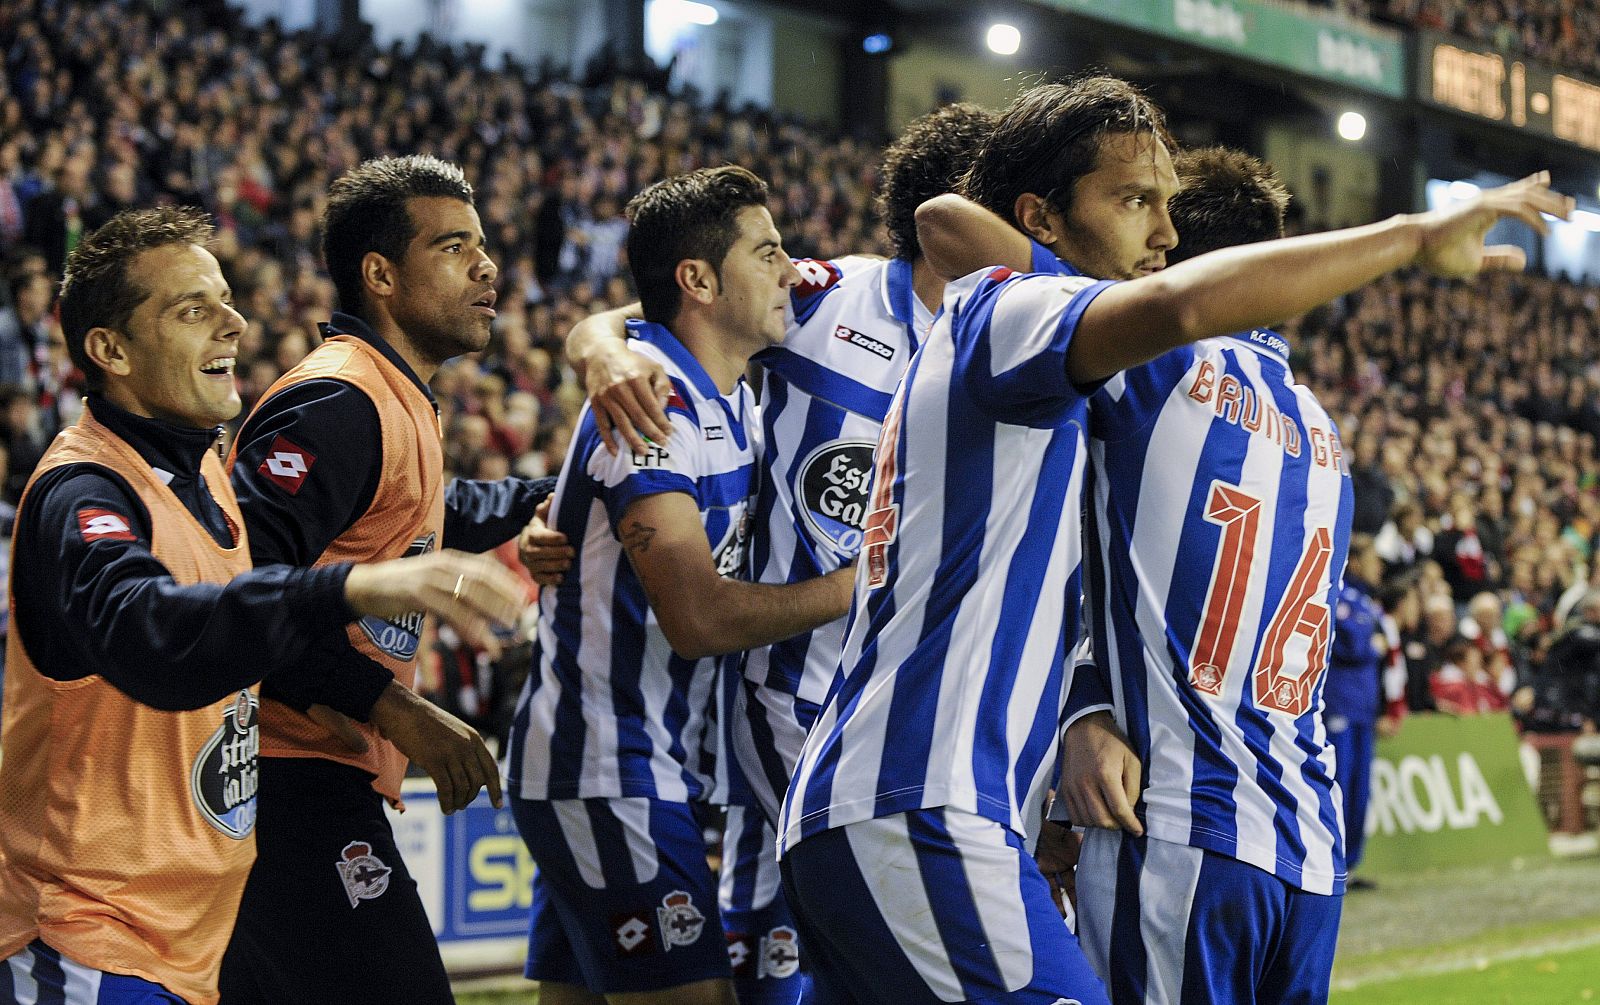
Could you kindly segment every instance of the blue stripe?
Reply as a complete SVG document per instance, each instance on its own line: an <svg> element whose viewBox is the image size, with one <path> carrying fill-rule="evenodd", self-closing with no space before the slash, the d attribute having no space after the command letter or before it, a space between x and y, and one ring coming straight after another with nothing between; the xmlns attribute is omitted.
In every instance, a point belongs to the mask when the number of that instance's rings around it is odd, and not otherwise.
<svg viewBox="0 0 1600 1005"><path fill-rule="evenodd" d="M1282 415L1292 418L1301 435L1301 457L1294 458L1282 451L1277 452L1282 465L1269 556L1257 555L1257 564L1267 558L1266 597L1258 621L1250 667L1252 678L1245 684L1247 700L1241 702L1236 721L1257 764L1256 783L1267 795L1274 806L1277 874L1296 886L1300 885L1307 848L1295 810L1298 803L1283 782L1284 766L1272 752L1271 742L1275 729L1271 713L1254 703L1254 674L1262 657L1267 626L1278 611L1307 543L1305 520L1311 452L1310 439L1293 390L1282 381L1280 371L1263 361L1263 376ZM1314 707L1301 717L1303 729L1318 714Z"/></svg>
<svg viewBox="0 0 1600 1005"><path fill-rule="evenodd" d="M761 462L755 514L755 527L770 528L773 520L777 495L774 468L776 458L771 446L774 442L774 428L776 417L782 414L787 406L789 395L788 383L764 369L762 386L763 418L767 448ZM752 542L752 566L759 576L768 566L770 559L771 533L756 533Z"/></svg>
<svg viewBox="0 0 1600 1005"><path fill-rule="evenodd" d="M585 572L582 547L575 549L574 564L556 588L552 629L555 637L556 651L550 654L552 675L560 684L561 692L556 705L547 755L550 760L548 798L571 798L577 795L582 772L584 750L589 740L583 713L583 676L578 656L583 630L583 581ZM571 541L583 542L589 513L594 501L595 483L584 475L564 484L555 512L555 527ZM564 477L571 477L575 472L563 471Z"/></svg>
<svg viewBox="0 0 1600 1005"><path fill-rule="evenodd" d="M754 461L748 461L736 469L712 474L701 475L694 482L693 490L702 511L715 508L729 508L750 500L755 494L758 475Z"/></svg>
<svg viewBox="0 0 1600 1005"><path fill-rule="evenodd" d="M943 810L904 813L909 837L915 853L924 889L932 900L933 918L943 943L945 959L961 984L965 997L976 1000L1005 985L989 939L973 944L974 935L985 931L974 893L969 884L960 848L949 833Z"/></svg>
<svg viewBox="0 0 1600 1005"><path fill-rule="evenodd" d="M756 694L756 684L744 680L745 714L734 727L746 729L751 742L746 754L753 753L759 760L759 765L741 765L742 772L752 789L760 786L764 791L752 794L764 813L781 806L790 781L788 768L779 750L770 720L771 712ZM768 821L776 828L778 821L773 818Z"/></svg>
<svg viewBox="0 0 1600 1005"><path fill-rule="evenodd" d="M764 354L761 361L767 368L811 396L829 401L841 407L881 423L887 414L893 396L851 379L780 346Z"/></svg>
<svg viewBox="0 0 1600 1005"><path fill-rule="evenodd" d="M1116 864L1115 891L1111 930L1108 941L1114 955L1108 982L1111 1000L1118 1002L1143 1002L1145 998L1145 977L1149 968L1141 923L1140 887L1143 875L1148 838L1117 831L1116 836L1119 842Z"/></svg>
<svg viewBox="0 0 1600 1005"><path fill-rule="evenodd" d="M929 436L949 435L947 431L962 430L961 443L951 443L943 473L943 498L948 502L941 531L940 561L923 609L922 633L909 659L895 671L887 721L896 741L885 745L878 769L879 784L876 816L918 808L922 790L920 766L930 763L934 727L939 721L939 685L957 615L977 579L988 513L993 497L994 424L974 409L970 400L952 380L943 429L926 429ZM902 424L901 441L909 454L911 441L923 432L909 421ZM979 805L979 811L989 817L993 809ZM905 522L909 516L903 507L899 518Z"/></svg>
<svg viewBox="0 0 1600 1005"><path fill-rule="evenodd" d="M36 939L29 947L34 953L34 964L32 975L38 986L37 1005L65 1005L65 975L59 952L41 941Z"/></svg>
<svg viewBox="0 0 1600 1005"><path fill-rule="evenodd" d="M614 811L612 801L607 799L588 799L580 801L580 807L588 819L604 885L607 889L635 887L640 884L629 849L625 826ZM649 815L654 816L655 800L650 800ZM653 835L652 819L646 823Z"/></svg>
<svg viewBox="0 0 1600 1005"><path fill-rule="evenodd" d="M891 315L904 326L907 334L910 354L914 355L920 345L916 325L916 297L914 287L914 267L911 260L897 258L887 261L885 268L885 281Z"/></svg>
<svg viewBox="0 0 1600 1005"><path fill-rule="evenodd" d="M607 681L597 686L609 686L616 731L615 740L619 772L625 794L655 795L655 778L649 767L654 745L645 728L646 717L653 711L646 706L640 683L646 636L647 605L642 590L627 560L618 561L613 583L611 656ZM565 797L552 792L551 798Z"/></svg>
<svg viewBox="0 0 1600 1005"><path fill-rule="evenodd" d="M1059 632L1044 690L1034 713L1034 721L1019 750L1012 751L1009 737L1011 704L1035 610L1040 603L1049 562L1056 549L1063 547L1071 529L1062 525L1072 476L1081 459L1077 449L1080 428L1074 425L1055 431L1044 451L1026 525L1008 564L1001 592L997 631L991 645L989 669L983 678L974 726L973 755L974 781L980 800L998 801L996 795L1008 791L1007 774L1013 775L1017 797L1025 799L1038 766L1056 740L1057 704L1063 682L1064 652L1077 635L1078 581L1076 575L1069 578L1073 593L1063 601L1067 617ZM1073 499L1069 519L1078 522L1081 499ZM1007 815L1008 824L1012 809L1009 803L990 808ZM1009 765L995 756L999 751L1013 756Z"/></svg>

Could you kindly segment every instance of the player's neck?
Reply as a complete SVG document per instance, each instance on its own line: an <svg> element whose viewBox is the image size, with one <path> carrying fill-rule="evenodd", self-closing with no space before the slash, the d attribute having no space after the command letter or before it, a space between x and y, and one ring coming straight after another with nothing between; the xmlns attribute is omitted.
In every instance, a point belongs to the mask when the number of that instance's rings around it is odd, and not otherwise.
<svg viewBox="0 0 1600 1005"><path fill-rule="evenodd" d="M379 316L365 320L376 335L383 339L401 357L422 384L430 383L442 362L423 352L398 324L386 314L376 312Z"/></svg>
<svg viewBox="0 0 1600 1005"><path fill-rule="evenodd" d="M941 305L945 283L944 278L938 275L922 256L912 261L913 292L930 313L937 313Z"/></svg>
<svg viewBox="0 0 1600 1005"><path fill-rule="evenodd" d="M748 337L739 337L724 331L709 319L697 316L694 312L683 310L669 329L703 368L722 394L732 393L740 377L745 374L751 357L758 349Z"/></svg>

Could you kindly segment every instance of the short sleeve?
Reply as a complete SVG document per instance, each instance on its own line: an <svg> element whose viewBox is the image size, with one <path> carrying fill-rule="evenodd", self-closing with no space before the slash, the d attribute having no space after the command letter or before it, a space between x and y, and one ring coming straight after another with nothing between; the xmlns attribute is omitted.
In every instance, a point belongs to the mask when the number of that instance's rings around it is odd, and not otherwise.
<svg viewBox="0 0 1600 1005"><path fill-rule="evenodd" d="M1097 282L1083 277L1037 274L1018 276L1005 269L996 269L985 278L950 321L958 365L967 392L981 409L999 421L1043 428L1059 425L1086 395L1067 376L1066 354L1084 310L1111 282Z"/></svg>
<svg viewBox="0 0 1600 1005"><path fill-rule="evenodd" d="M665 443L648 443L646 452L637 453L625 447L613 455L596 441L590 448L585 466L588 474L597 484L597 494L603 499L614 534L627 508L637 499L667 492L682 492L698 499L698 483L703 463L700 428L697 420L688 408L669 404L668 417L673 432Z"/></svg>

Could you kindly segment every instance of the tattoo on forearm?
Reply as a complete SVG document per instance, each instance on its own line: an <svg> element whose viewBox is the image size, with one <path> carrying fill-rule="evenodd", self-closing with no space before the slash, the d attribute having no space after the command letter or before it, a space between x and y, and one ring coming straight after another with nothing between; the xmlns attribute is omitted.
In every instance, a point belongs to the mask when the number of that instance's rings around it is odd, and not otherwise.
<svg viewBox="0 0 1600 1005"><path fill-rule="evenodd" d="M643 554L647 552L651 542L657 531L656 528L644 525L637 520L633 520L624 525L622 529L621 541L626 551L632 554Z"/></svg>

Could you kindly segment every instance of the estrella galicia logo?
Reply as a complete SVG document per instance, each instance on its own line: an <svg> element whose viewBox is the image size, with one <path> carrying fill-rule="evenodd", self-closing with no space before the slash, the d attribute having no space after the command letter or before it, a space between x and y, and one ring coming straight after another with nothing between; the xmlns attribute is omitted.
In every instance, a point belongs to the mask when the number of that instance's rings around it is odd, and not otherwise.
<svg viewBox="0 0 1600 1005"><path fill-rule="evenodd" d="M393 620L370 615L362 617L358 623L366 636L383 653L397 660L408 661L416 655L424 622L425 612L415 611ZM417 538L407 549L403 557L411 557L431 553L435 547L435 534L429 533L426 537Z"/></svg>
<svg viewBox="0 0 1600 1005"><path fill-rule="evenodd" d="M201 748L191 769L191 789L195 804L207 822L231 839L242 840L252 833L257 817L258 759L259 750L258 699L248 690L241 690L223 713L223 722Z"/></svg>
<svg viewBox="0 0 1600 1005"><path fill-rule="evenodd" d="M794 491L806 523L817 541L832 548L844 556L854 556L860 550L869 502L869 492L875 444L867 441L838 440L825 444L811 452L800 465L795 480Z"/></svg>
<svg viewBox="0 0 1600 1005"><path fill-rule="evenodd" d="M731 576L738 577L741 573L746 572L745 563L752 522L748 506L735 519L731 521L722 538L713 549L713 557L718 576L726 577Z"/></svg>

